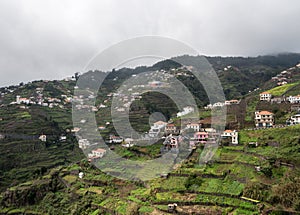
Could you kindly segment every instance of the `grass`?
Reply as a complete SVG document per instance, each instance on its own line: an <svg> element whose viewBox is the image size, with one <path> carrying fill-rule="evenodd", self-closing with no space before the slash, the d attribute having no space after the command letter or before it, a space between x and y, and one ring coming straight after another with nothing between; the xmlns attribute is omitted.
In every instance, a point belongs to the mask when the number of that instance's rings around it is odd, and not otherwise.
<svg viewBox="0 0 300 215"><path fill-rule="evenodd" d="M169 177L168 179L164 180L160 183L160 187L164 189L176 191L182 191L186 190L185 186L186 178L182 177Z"/></svg>
<svg viewBox="0 0 300 215"><path fill-rule="evenodd" d="M92 186L88 188L88 191L93 192L97 194L102 194L103 190L102 192L103 188L94 186Z"/></svg>
<svg viewBox="0 0 300 215"><path fill-rule="evenodd" d="M77 176L71 175L67 175L64 177L62 178L70 184L74 183L77 179Z"/></svg>
<svg viewBox="0 0 300 215"><path fill-rule="evenodd" d="M224 197L216 196L212 196L200 194L197 197L196 201L199 202L207 202L223 204L227 204L231 206L243 207L248 209L251 210L255 210L256 208L256 206L248 202L246 202L242 200L234 198Z"/></svg>
<svg viewBox="0 0 300 215"><path fill-rule="evenodd" d="M227 179L223 180L219 179L215 179L211 178L213 179L203 179L203 181L204 181L200 187L196 188L196 191L200 191L210 193L219 193L223 194L240 195L243 190L244 186L243 184L236 181L231 180Z"/></svg>
<svg viewBox="0 0 300 215"><path fill-rule="evenodd" d="M247 103L246 112L245 121L252 122L254 117L254 113L256 109L256 107L259 101L258 96L259 95L255 95L255 97L251 97Z"/></svg>
<svg viewBox="0 0 300 215"><path fill-rule="evenodd" d="M93 212L89 214L91 215L97 215L101 212L100 211L99 209L98 209Z"/></svg>
<svg viewBox="0 0 300 215"><path fill-rule="evenodd" d="M296 125L294 126L290 126L283 128L274 128L259 130L243 130L239 132L240 139L240 143L242 144L246 144L250 142L255 142L259 141L261 143L273 142L276 141L282 144L286 144L291 143L294 139L299 137L300 127L300 125Z"/></svg>
<svg viewBox="0 0 300 215"><path fill-rule="evenodd" d="M242 152L227 151L225 147L222 152L220 158L220 160L226 161L230 161L245 162L245 163L258 165L259 164L261 160L260 158L253 155L249 155Z"/></svg>
<svg viewBox="0 0 300 215"><path fill-rule="evenodd" d="M142 213L152 213L154 210L154 208L149 206L143 206L139 208L139 212Z"/></svg>
<svg viewBox="0 0 300 215"><path fill-rule="evenodd" d="M232 214L235 215L242 215L240 214L247 215L252 215L257 214L259 213L255 212L243 209L237 208L238 209L234 210Z"/></svg>
<svg viewBox="0 0 300 215"><path fill-rule="evenodd" d="M291 83L276 87L269 90L267 91L270 93L274 96L280 96L282 95L287 91L298 84L300 83L298 82L294 82L296 83Z"/></svg>
<svg viewBox="0 0 300 215"><path fill-rule="evenodd" d="M183 194L172 192L164 192L162 193L156 193L156 201L160 202L161 201L179 201L183 202L187 201L196 202L196 200L197 194Z"/></svg>

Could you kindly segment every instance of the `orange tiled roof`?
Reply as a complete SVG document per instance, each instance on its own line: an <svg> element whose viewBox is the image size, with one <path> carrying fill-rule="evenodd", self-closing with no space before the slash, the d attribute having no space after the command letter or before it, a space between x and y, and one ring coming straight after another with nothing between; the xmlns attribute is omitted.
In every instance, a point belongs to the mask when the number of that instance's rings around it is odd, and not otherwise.
<svg viewBox="0 0 300 215"><path fill-rule="evenodd" d="M223 132L228 133L234 132L231 130L226 130Z"/></svg>
<svg viewBox="0 0 300 215"><path fill-rule="evenodd" d="M174 127L176 125L172 124L167 124L168 127Z"/></svg>
<svg viewBox="0 0 300 215"><path fill-rule="evenodd" d="M261 111L257 114L262 115L272 115L274 113L267 111Z"/></svg>
<svg viewBox="0 0 300 215"><path fill-rule="evenodd" d="M267 92L263 92L259 94L270 94L270 93L266 91Z"/></svg>

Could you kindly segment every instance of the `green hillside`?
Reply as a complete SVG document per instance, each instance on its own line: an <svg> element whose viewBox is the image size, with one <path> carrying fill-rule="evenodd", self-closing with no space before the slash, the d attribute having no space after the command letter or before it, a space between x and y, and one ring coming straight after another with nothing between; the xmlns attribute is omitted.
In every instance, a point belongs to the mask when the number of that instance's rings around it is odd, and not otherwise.
<svg viewBox="0 0 300 215"><path fill-rule="evenodd" d="M269 90L267 91L270 93L274 96L281 96L285 94L293 88L299 85L299 82L293 82L295 83L290 83L285 85L279 86L276 87Z"/></svg>
<svg viewBox="0 0 300 215"><path fill-rule="evenodd" d="M207 57L217 73L224 89L226 99L241 99L240 104L228 106L226 128L239 130L239 146L234 146L226 144L219 147L214 156L213 160L205 165L199 164L199 157L203 149L202 145L193 150L189 158L171 172L167 178L159 178L145 182L122 181L105 174L87 162L78 146L73 130L71 103L67 100L72 97L75 84L75 80L47 81L35 81L25 84L0 88L0 133L2 137L0 141L0 214L160 214L168 214L168 204L177 203L177 214L288 214L300 211L299 153L300 149L299 126L294 126L261 130L254 130L254 110L268 110L274 112L276 124L285 124L285 120L293 114L290 109L290 104L283 103L278 104L259 101L259 93L264 90L271 91L274 96L298 95L300 91L298 68L293 67L300 61L300 54L285 54L274 56L260 56L253 58L231 57ZM116 92L126 79L143 72L163 69L175 76L194 96L200 111L201 120L209 123L211 112L203 109L209 102L201 83L179 64L171 60L166 60L149 67L140 67L133 69L124 68L112 71L106 78L97 95L96 106L104 103L106 107L101 108L95 113L98 126L106 126L101 132L105 140L110 134L116 134L113 124L105 125L112 121L110 108L112 100L110 94ZM144 132L149 130L149 116L155 112L162 112L168 120L173 118L178 125L179 119L175 117L178 109L173 101L166 96L158 93L145 93L142 98L131 103L129 116L132 127L138 131ZM119 145L114 145L114 150L123 157L134 160L146 160L155 158L160 156L161 141L151 146L125 148ZM270 79L291 67L296 71L286 85L275 87L277 83ZM92 80L86 80L86 87L96 87L99 79L105 75L102 71L89 71L93 76ZM37 101L42 97L44 102L26 105L15 103L17 95ZM181 56L174 60L189 62L197 60L197 57ZM48 139L44 142L38 139L40 135L46 135ZM83 180L78 177L79 171L84 173ZM248 142L257 142L258 146L254 147ZM67 140L60 140L63 135Z"/></svg>

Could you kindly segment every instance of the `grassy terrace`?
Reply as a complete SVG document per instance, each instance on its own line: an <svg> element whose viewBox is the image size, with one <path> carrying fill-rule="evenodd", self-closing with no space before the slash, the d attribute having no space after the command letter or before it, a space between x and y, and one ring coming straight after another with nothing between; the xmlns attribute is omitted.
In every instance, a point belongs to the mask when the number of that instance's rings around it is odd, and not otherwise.
<svg viewBox="0 0 300 215"><path fill-rule="evenodd" d="M269 90L267 91L270 93L274 96L280 96L284 94L285 92L289 90L293 87L299 84L299 82L294 82L296 83L291 83L276 87Z"/></svg>
<svg viewBox="0 0 300 215"><path fill-rule="evenodd" d="M258 142L261 147L256 148L252 149L248 149L252 152L256 152L268 157L271 157L277 159L281 159L296 164L300 164L299 156L298 152L300 147L298 143L300 129L300 125L294 125L296 126L291 126L283 128L274 128L262 130L242 131L240 133L240 144L246 144L250 142ZM275 143L279 144L279 147L272 147L267 145L270 143Z"/></svg>
<svg viewBox="0 0 300 215"><path fill-rule="evenodd" d="M183 211L188 209L193 211L213 211L222 213L243 214L258 214L258 206L240 198L253 183L263 183L272 186L280 182L280 178L286 173L290 171L288 167L280 167L272 169L273 177L268 179L262 172L256 172L252 165L260 164L262 157L246 153L250 152L261 154L265 151L263 147L249 148L240 145L238 146L219 147L215 155L215 161L205 166L198 164L198 158L202 151L200 148L195 151L185 163L184 163L166 179L158 178L141 185L114 179L96 169L90 167L89 163L83 162L79 165L75 164L62 168L59 175L70 187L66 188L63 192L57 193L42 200L41 204L47 205L48 209L54 213L58 211L50 205L59 205L70 204L65 208L72 207L83 207L90 202L97 208L89 209L89 214L105 214L105 210L110 210L115 211L119 214L127 214L131 211L138 211L142 214L157 213L162 213L166 211L167 203L178 202L178 211ZM76 174L71 174L72 171L83 171L85 175L83 180L79 179ZM38 206L26 207L22 210L40 211L42 207ZM75 200L72 204L69 196L75 194L82 200ZM273 148L266 145L265 149L271 153ZM231 164L227 164L219 163L219 161L232 162ZM212 176L207 178L199 176L209 174ZM29 187L32 181L21 186ZM128 150L121 147L118 150L126 152ZM226 176L219 178L211 178L214 176ZM144 149L146 154L151 153L150 151ZM248 198L257 198L246 194ZM239 163L241 162L248 164L250 166ZM194 174L200 175L194 178ZM17 186L14 189L22 188Z"/></svg>

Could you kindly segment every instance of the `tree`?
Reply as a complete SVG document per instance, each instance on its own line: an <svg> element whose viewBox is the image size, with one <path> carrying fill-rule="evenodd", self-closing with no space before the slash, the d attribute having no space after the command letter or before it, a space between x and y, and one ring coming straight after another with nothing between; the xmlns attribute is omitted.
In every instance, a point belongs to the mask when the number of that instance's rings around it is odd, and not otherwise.
<svg viewBox="0 0 300 215"><path fill-rule="evenodd" d="M190 175L187 179L185 183L186 190L187 189L189 189L194 186L201 186L201 185L203 182L201 178L200 177L196 177L198 176L194 174L192 175Z"/></svg>

